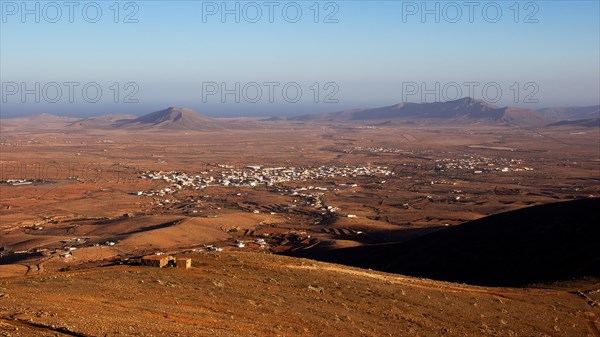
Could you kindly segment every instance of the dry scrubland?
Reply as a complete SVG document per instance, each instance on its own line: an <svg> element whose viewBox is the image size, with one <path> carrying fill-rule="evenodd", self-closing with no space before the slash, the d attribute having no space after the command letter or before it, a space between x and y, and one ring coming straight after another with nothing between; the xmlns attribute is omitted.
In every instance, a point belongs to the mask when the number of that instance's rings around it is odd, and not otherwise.
<svg viewBox="0 0 600 337"><path fill-rule="evenodd" d="M254 121L250 130L184 131L76 130L47 123L40 126L2 124L2 179L43 178L47 181L17 186L3 185L0 205L2 245L15 251L60 246L57 241L86 236L88 243L119 241L144 249L162 249L221 241L227 237L239 237L247 229L274 234L301 231L318 240L317 245L346 246L387 241L400 241L443 227L526 206L598 195L598 130L592 128L527 129L482 126L464 127L340 127L281 122L271 123ZM177 171L195 175L219 175L225 164L242 168L249 164L267 167L303 167L386 166L394 176L325 177L320 179L285 182L280 185L289 189L312 186L325 187L326 191L309 190L300 193L318 195L321 203L340 210L325 217L308 197L263 186L212 186L202 189L185 188L165 196L130 195L137 191L157 191L174 185L163 180L139 179L143 171ZM510 172L493 171L474 174L481 168L495 170L510 167Z"/></svg>
<svg viewBox="0 0 600 337"><path fill-rule="evenodd" d="M341 336L430 335L471 336L598 336L598 309L567 290L490 289L423 280L278 256L267 253L356 246L393 241L398 242L477 218L528 206L600 195L598 129L569 126L550 128L512 128L500 126L388 126L374 127L246 120L243 128L197 131L85 129L71 126L71 121L51 120L31 122L2 121L1 180L26 179L27 185L4 183L0 188L0 227L3 261L0 267L0 330L6 335L40 336L187 335ZM163 195L151 194L174 185L162 179L141 179L143 172L174 171L205 177L231 171L225 164L239 169L251 164L266 167L386 167L395 174L386 176L336 176L283 182L274 186L225 186L216 184L198 190L187 186ZM206 244L224 248L224 252L198 254L199 265L190 270L108 265L112 262L161 251L179 253L203 250ZM234 240L246 242L245 247L233 247ZM595 282L584 289L599 289Z"/></svg>
<svg viewBox="0 0 600 337"><path fill-rule="evenodd" d="M230 252L187 255L199 262L193 269L160 269L149 267L117 266L3 280L0 284L2 295L0 330L4 335L17 336L233 336L532 336L597 336L593 321L597 321L599 312L576 295L560 290L484 288L405 277L307 260L265 254Z"/></svg>

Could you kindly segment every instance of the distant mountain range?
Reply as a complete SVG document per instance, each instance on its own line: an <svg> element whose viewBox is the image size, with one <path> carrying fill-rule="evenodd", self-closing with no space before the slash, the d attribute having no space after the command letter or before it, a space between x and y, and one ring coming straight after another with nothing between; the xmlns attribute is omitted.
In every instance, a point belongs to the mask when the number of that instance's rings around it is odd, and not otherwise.
<svg viewBox="0 0 600 337"><path fill-rule="evenodd" d="M8 127L22 126L29 127L60 127L66 130L83 130L88 129L113 130L145 130L149 131L174 130L196 130L201 131L221 129L225 127L240 127L235 121L225 121L207 117L187 108L173 107L164 109L140 116L118 114L97 116L85 118L63 117L45 113L29 117L25 117L6 119L2 119L1 127Z"/></svg>
<svg viewBox="0 0 600 337"><path fill-rule="evenodd" d="M69 124L69 127L92 128L110 128L117 123L121 121L128 120L132 120L138 117L134 115L122 115L116 114L114 115L110 115L96 116L77 120Z"/></svg>
<svg viewBox="0 0 600 337"><path fill-rule="evenodd" d="M580 107L546 108L537 110L511 107L498 107L479 100L466 97L455 101L428 103L401 103L386 107L354 109L320 114L303 115L288 118L276 117L257 120L257 122L271 123L292 122L342 124L357 124L379 126L387 126L413 124L481 125L500 125L526 127L561 126L600 127L600 105ZM3 119L0 125L6 127L13 125L30 125L34 126L63 125L72 129L99 129L164 130L195 130L202 131L226 128L249 128L245 123L208 117L187 108L171 107L137 117L133 115L108 115L85 118L64 117L46 114L23 118Z"/></svg>
<svg viewBox="0 0 600 337"><path fill-rule="evenodd" d="M456 124L497 124L519 126L546 126L564 120L592 120L599 117L600 111L600 106L556 108L549 108L537 110L511 107L499 107L468 97L446 102L422 103L400 103L395 105L368 109L354 109L322 114L305 115L288 118L292 121L314 122L363 123L374 125L386 125L403 124L410 122Z"/></svg>
<svg viewBox="0 0 600 337"><path fill-rule="evenodd" d="M544 115L550 118L560 120L582 120L586 119L591 120L600 118L600 105L593 105L595 106L573 107L551 108L547 108L536 110Z"/></svg>
<svg viewBox="0 0 600 337"><path fill-rule="evenodd" d="M146 128L150 127L156 129L170 129L193 130L209 130L223 127L223 122L207 117L187 108L169 107L169 108L151 113L132 119L119 120L113 125L118 128Z"/></svg>
<svg viewBox="0 0 600 337"><path fill-rule="evenodd" d="M549 126L571 126L592 127L600 127L600 118L592 118L590 119L566 120L564 120L547 125Z"/></svg>
<svg viewBox="0 0 600 337"><path fill-rule="evenodd" d="M130 115L108 115L91 117L74 121L70 123L67 127L81 129L104 129L159 130L213 130L223 128L227 123L219 120L207 117L187 108L173 107L164 109L140 116Z"/></svg>

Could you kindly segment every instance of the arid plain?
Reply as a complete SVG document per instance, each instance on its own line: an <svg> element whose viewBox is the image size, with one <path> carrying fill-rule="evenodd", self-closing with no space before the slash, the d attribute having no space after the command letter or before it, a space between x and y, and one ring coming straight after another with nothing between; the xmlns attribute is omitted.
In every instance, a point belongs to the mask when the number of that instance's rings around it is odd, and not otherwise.
<svg viewBox="0 0 600 337"><path fill-rule="evenodd" d="M142 119L125 128L108 127L117 120L135 117L123 116L82 120L48 115L2 121L0 222L2 254L0 293L2 302L0 330L6 335L69 335L73 336L128 335L232 335L313 335L598 336L597 279L517 289L476 287L402 276L272 254L300 255L307 250L325 254L332 249L405 241L490 215L553 202L599 197L600 189L599 128L579 125L533 126L521 127L481 123L463 125L431 123L343 123L251 118L200 120L194 115L167 109L167 125L144 126ZM128 266L128 261L154 253L193 256L195 267L189 270ZM88 317L97 310L117 325L110 327ZM587 300L574 292L583 290Z"/></svg>

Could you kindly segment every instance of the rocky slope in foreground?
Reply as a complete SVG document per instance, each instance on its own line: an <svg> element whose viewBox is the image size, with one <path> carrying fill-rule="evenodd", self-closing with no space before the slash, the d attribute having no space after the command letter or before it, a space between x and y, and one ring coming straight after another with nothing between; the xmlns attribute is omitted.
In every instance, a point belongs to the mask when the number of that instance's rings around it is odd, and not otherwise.
<svg viewBox="0 0 600 337"><path fill-rule="evenodd" d="M580 296L566 291L535 289L499 289L467 286L388 274L301 259L263 254L219 252L195 255L196 267L189 270L131 266L102 267L2 280L0 286L0 334L7 336L315 336L597 336L600 312Z"/></svg>

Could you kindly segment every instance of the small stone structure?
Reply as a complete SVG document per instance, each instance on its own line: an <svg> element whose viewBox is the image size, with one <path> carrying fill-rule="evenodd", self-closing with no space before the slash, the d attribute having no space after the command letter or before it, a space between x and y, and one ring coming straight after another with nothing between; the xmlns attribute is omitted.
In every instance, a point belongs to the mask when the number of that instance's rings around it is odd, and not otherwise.
<svg viewBox="0 0 600 337"><path fill-rule="evenodd" d="M181 268L188 269L192 267L192 259L188 258L177 258L175 264L177 268Z"/></svg>
<svg viewBox="0 0 600 337"><path fill-rule="evenodd" d="M162 268L167 266L170 264L172 265L175 261L175 260L172 256L168 255L147 255L149 256L144 256L141 261L142 265Z"/></svg>

